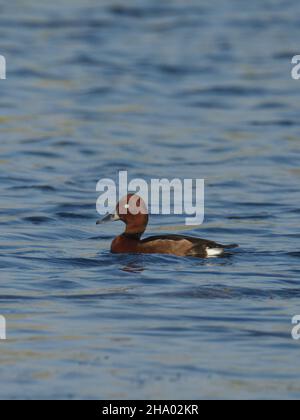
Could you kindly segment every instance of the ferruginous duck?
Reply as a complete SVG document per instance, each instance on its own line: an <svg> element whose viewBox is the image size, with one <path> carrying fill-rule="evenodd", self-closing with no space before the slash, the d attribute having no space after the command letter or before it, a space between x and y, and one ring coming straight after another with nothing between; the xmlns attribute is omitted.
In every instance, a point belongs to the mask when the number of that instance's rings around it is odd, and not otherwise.
<svg viewBox="0 0 300 420"><path fill-rule="evenodd" d="M113 240L111 247L111 253L118 253L155 254L165 254L186 257L195 257L204 258L224 255L225 250L239 247L235 244L229 245L224 245L211 241L194 237L178 235L165 235L153 236L145 239L141 239L147 227L149 218L147 208L143 199L137 195L133 194L129 194L118 203L115 214L107 214L103 219L98 221L97 224L101 224L106 222L122 220L126 226L125 232Z"/></svg>

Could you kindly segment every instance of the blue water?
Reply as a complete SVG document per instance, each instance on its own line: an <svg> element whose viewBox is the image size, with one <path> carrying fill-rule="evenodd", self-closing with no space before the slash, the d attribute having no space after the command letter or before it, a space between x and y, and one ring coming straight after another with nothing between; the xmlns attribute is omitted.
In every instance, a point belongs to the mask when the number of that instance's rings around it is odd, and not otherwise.
<svg viewBox="0 0 300 420"><path fill-rule="evenodd" d="M213 0L144 0L134 1L64 0L48 2L10 0L0 4L0 53L7 59L7 80L0 82L0 179L1 197L0 220L0 314L6 315L8 340L0 342L1 398L147 399L190 398L300 398L299 342L291 339L291 317L300 312L299 245L300 184L299 101L300 83L291 79L291 57L300 53L299 0L254 0L250 2ZM96 182L103 177L116 177L118 170L129 170L129 177L206 178L205 224L189 233L222 242L239 243L241 247L229 257L205 260L159 256L110 255L110 240L123 229L119 224L96 227ZM168 233L173 226L184 226L184 217L158 216L151 218L150 231L157 233L162 225Z"/></svg>

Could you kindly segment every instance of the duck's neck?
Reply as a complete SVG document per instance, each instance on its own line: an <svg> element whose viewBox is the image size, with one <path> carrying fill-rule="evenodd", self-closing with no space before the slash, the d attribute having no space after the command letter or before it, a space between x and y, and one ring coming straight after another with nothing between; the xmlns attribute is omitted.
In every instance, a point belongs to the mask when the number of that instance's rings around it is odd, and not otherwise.
<svg viewBox="0 0 300 420"><path fill-rule="evenodd" d="M128 238L129 239L140 240L141 237L144 233L147 227L148 223L148 214L139 214L134 217L128 217L124 220L126 224L126 228L124 234L123 232L123 236Z"/></svg>
<svg viewBox="0 0 300 420"><path fill-rule="evenodd" d="M130 240L134 240L138 241L140 240L143 233L129 233L125 231L122 235L122 237Z"/></svg>
<svg viewBox="0 0 300 420"><path fill-rule="evenodd" d="M125 238L139 240L144 233L146 229L147 225L141 226L142 225L137 226L133 225L126 225L126 227L125 231L122 236L127 237Z"/></svg>

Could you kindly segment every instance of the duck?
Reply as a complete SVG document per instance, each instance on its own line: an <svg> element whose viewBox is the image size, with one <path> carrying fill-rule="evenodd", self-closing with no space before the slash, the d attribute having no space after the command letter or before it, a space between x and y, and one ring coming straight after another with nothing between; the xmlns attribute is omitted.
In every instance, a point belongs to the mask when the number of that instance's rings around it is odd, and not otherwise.
<svg viewBox="0 0 300 420"><path fill-rule="evenodd" d="M164 254L182 257L192 257L205 258L222 256L229 249L237 248L238 244L223 245L216 242L196 237L172 234L153 236L142 239L148 225L149 219L148 211L144 201L138 194L129 194L121 199L117 205L115 212L106 214L102 219L97 221L97 225L109 222L117 221L121 221L125 223L126 227L124 232L113 240L111 246L111 253L116 254Z"/></svg>

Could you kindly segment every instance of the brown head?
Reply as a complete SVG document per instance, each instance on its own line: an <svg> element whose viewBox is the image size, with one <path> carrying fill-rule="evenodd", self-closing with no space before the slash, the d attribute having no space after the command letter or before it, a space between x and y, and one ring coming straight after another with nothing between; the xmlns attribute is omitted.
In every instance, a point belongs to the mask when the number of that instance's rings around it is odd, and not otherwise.
<svg viewBox="0 0 300 420"><path fill-rule="evenodd" d="M115 221L120 220L124 222L126 225L125 235L136 235L139 237L145 232L148 222L148 211L145 203L142 198L135 194L129 194L125 197L123 197L117 205L115 214L110 214L106 215L103 219L96 223L99 224L109 221Z"/></svg>

